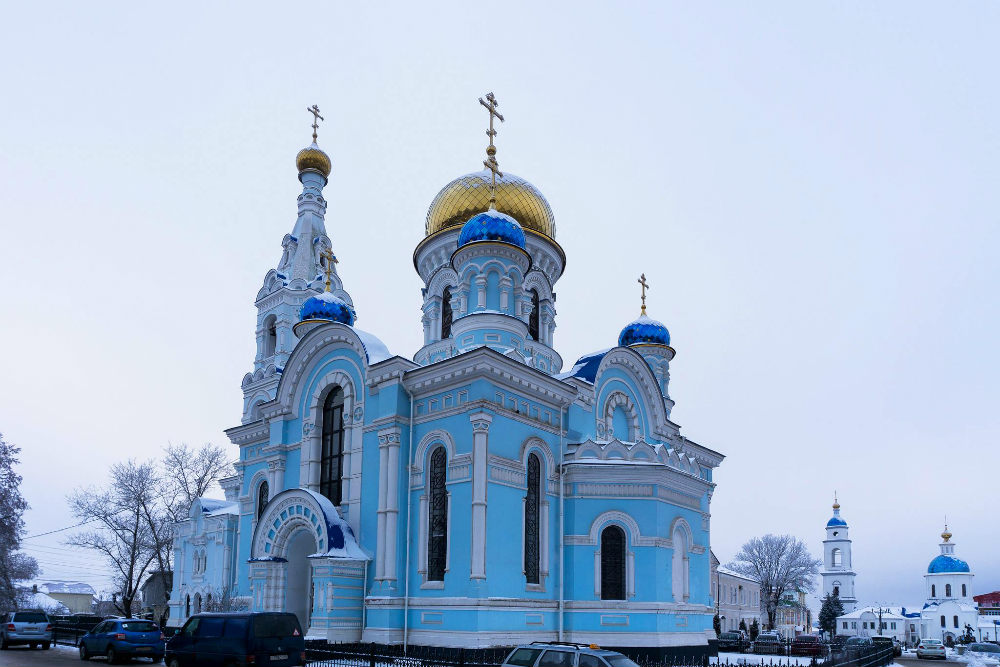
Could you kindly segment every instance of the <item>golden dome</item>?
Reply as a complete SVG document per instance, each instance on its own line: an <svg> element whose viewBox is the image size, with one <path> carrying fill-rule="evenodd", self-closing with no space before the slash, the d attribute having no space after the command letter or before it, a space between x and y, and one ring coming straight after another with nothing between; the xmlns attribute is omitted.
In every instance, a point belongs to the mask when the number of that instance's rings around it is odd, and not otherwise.
<svg viewBox="0 0 1000 667"><path fill-rule="evenodd" d="M491 174L487 169L459 177L442 188L430 205L426 221L426 232L428 236L446 228L463 224L476 214L487 211L489 207ZM503 176L497 178L496 205L497 210L515 218L524 228L538 232L554 239L556 230L553 211L542 193L530 183L506 171Z"/></svg>
<svg viewBox="0 0 1000 667"><path fill-rule="evenodd" d="M296 157L296 165L299 172L310 170L319 171L326 179L331 171L331 161L328 155L318 147L314 141L310 146L300 150Z"/></svg>

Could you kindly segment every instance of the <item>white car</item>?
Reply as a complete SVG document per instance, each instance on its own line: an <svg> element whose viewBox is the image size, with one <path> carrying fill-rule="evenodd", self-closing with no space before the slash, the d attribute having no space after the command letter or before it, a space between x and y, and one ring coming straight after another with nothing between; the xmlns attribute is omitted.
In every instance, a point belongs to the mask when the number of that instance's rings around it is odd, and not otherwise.
<svg viewBox="0 0 1000 667"><path fill-rule="evenodd" d="M919 644L916 650L916 654L918 659L929 658L937 658L942 660L946 660L946 651L944 645L940 640L932 639L923 639Z"/></svg>

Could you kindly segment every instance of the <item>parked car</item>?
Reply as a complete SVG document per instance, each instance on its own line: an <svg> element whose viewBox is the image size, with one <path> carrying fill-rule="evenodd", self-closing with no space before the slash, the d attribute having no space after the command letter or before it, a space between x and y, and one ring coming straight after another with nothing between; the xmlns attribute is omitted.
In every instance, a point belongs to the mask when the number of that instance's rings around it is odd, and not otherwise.
<svg viewBox="0 0 1000 667"><path fill-rule="evenodd" d="M989 667L997 667L1000 663L1000 646L992 642L976 642L968 645L966 649L966 655L971 655L975 657L977 663Z"/></svg>
<svg viewBox="0 0 1000 667"><path fill-rule="evenodd" d="M846 641L844 645L846 649L865 647L869 647L873 646L873 640L869 637L854 636L856 637L851 637Z"/></svg>
<svg viewBox="0 0 1000 667"><path fill-rule="evenodd" d="M944 645L940 640L932 639L922 639L918 645L916 652L917 657L921 659L926 658L933 658L946 659L946 651Z"/></svg>
<svg viewBox="0 0 1000 667"><path fill-rule="evenodd" d="M724 632L719 635L718 645L719 651L730 652L743 652L748 648L749 642L741 632Z"/></svg>
<svg viewBox="0 0 1000 667"><path fill-rule="evenodd" d="M165 646L164 637L158 625L148 620L137 619L115 618L101 622L81 638L78 644L80 660L88 660L93 657L106 656L108 664L114 664L120 660L141 657L149 657L155 664L163 659Z"/></svg>
<svg viewBox="0 0 1000 667"><path fill-rule="evenodd" d="M503 667L637 667L636 663L621 653L600 648L595 644L579 644L556 642L536 642L515 647L503 662Z"/></svg>
<svg viewBox="0 0 1000 667"><path fill-rule="evenodd" d="M830 641L830 645L831 651L836 652L842 650L844 646L849 638L849 636L845 635L834 635Z"/></svg>
<svg viewBox="0 0 1000 667"><path fill-rule="evenodd" d="M873 636L871 639L874 645L880 648L892 649L893 655L898 657L902 655L902 648L898 641L895 638L886 636Z"/></svg>
<svg viewBox="0 0 1000 667"><path fill-rule="evenodd" d="M817 635L805 634L796 637L791 641L789 652L791 656L815 656L820 657L826 655L826 646L822 643Z"/></svg>
<svg viewBox="0 0 1000 667"><path fill-rule="evenodd" d="M44 649L49 649L53 640L53 630L50 620L44 611L38 610L22 610L4 614L1 618L3 622L0 626L0 649L6 649L11 645L26 644L33 649L40 646Z"/></svg>
<svg viewBox="0 0 1000 667"><path fill-rule="evenodd" d="M248 665L267 665L271 667L306 665L304 638L298 620L294 614L285 612L242 612L238 613L203 613L192 616L166 644L166 660L169 667L192 667L204 665L222 665L244 667Z"/></svg>
<svg viewBox="0 0 1000 667"><path fill-rule="evenodd" d="M771 654L784 655L784 641L779 632L762 632L757 637L753 644L753 654Z"/></svg>

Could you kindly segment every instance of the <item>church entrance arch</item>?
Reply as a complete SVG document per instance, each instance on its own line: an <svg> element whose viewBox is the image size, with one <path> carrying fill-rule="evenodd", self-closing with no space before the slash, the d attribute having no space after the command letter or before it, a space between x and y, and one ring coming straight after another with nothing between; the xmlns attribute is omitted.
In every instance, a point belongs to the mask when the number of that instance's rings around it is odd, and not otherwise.
<svg viewBox="0 0 1000 667"><path fill-rule="evenodd" d="M311 565L308 557L317 552L317 544L312 532L303 528L296 531L289 537L286 552L287 568L285 598L285 609L297 615L301 626L304 630L309 627L312 595Z"/></svg>

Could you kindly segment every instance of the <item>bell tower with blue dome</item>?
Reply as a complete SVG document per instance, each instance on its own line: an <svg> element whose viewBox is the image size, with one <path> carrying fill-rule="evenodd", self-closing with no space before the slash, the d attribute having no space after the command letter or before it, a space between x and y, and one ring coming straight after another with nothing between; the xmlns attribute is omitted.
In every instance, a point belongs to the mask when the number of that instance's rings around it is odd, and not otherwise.
<svg viewBox="0 0 1000 667"><path fill-rule="evenodd" d="M849 537L848 524L841 514L839 501L835 498L832 517L826 523L826 538L824 542L824 562L820 573L823 581L823 596L836 593L842 602L846 614L854 611L858 605L855 589L855 580L856 574L853 569L852 558L852 542Z"/></svg>

